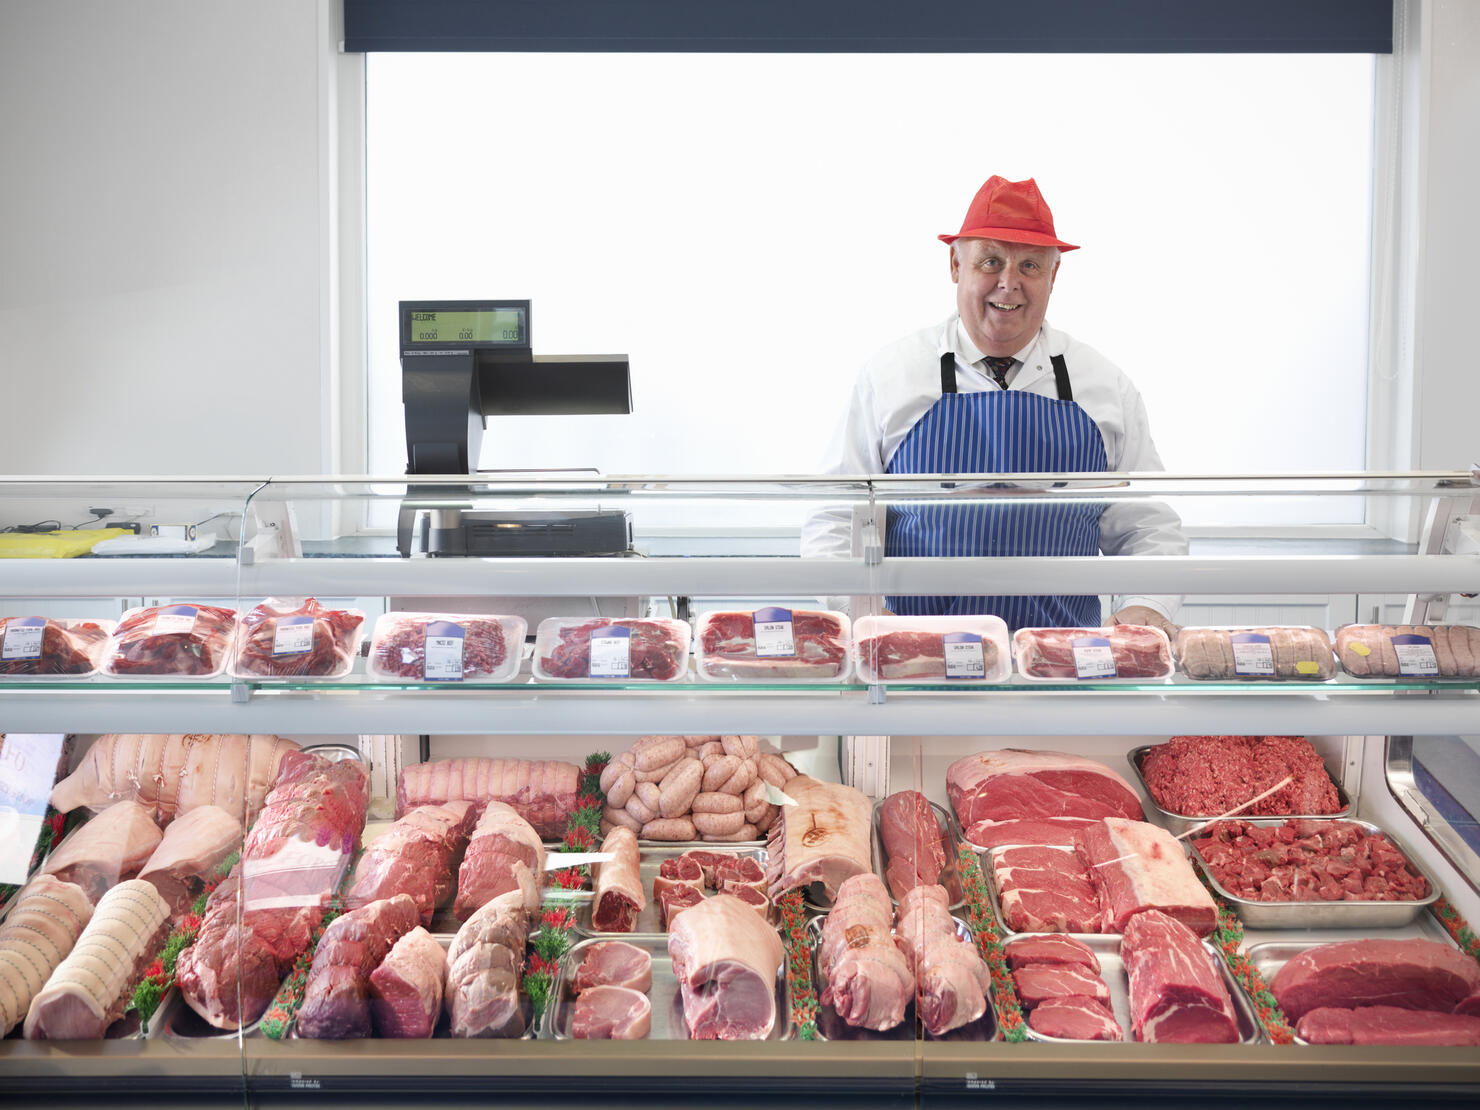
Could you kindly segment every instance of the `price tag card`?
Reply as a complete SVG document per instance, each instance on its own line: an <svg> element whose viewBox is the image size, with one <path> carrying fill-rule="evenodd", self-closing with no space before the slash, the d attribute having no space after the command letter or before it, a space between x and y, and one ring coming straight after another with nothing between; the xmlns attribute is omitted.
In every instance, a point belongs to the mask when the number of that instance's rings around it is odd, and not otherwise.
<svg viewBox="0 0 1480 1110"><path fill-rule="evenodd" d="M617 678L624 679L630 677L630 629L626 627L606 627L594 630L591 635L589 677L594 678Z"/></svg>
<svg viewBox="0 0 1480 1110"><path fill-rule="evenodd" d="M1230 637L1234 661L1234 675L1257 677L1274 677L1276 672L1272 650L1268 636L1255 633L1232 633Z"/></svg>
<svg viewBox="0 0 1480 1110"><path fill-rule="evenodd" d="M946 679L984 679L986 675L982 636L969 632L951 632L942 635Z"/></svg>
<svg viewBox="0 0 1480 1110"><path fill-rule="evenodd" d="M796 653L793 631L792 612L788 609L776 607L766 607L753 612L755 643L755 653L758 658L795 657Z"/></svg>
<svg viewBox="0 0 1480 1110"><path fill-rule="evenodd" d="M18 885L27 882L31 860L39 840L49 797L55 781L66 738L65 734L40 734L8 733L0 747L0 883Z"/></svg>
<svg viewBox="0 0 1480 1110"><path fill-rule="evenodd" d="M303 654L311 651L313 642L314 617L309 616L295 616L280 619L277 623L274 637L273 656L277 657Z"/></svg>
<svg viewBox="0 0 1480 1110"><path fill-rule="evenodd" d="M1431 639L1424 636L1411 634L1393 635L1392 642L1398 663L1399 673L1402 676L1437 676L1440 672Z"/></svg>
<svg viewBox="0 0 1480 1110"><path fill-rule="evenodd" d="M41 657L43 633L46 622L45 618L15 618L6 624L3 642L0 646L0 660L6 661L17 660L35 660Z"/></svg>
<svg viewBox="0 0 1480 1110"><path fill-rule="evenodd" d="M444 621L431 621L425 626L424 635L423 675L425 681L462 681L464 677L463 655L465 639L465 630L460 624Z"/></svg>
<svg viewBox="0 0 1480 1110"><path fill-rule="evenodd" d="M186 605L175 605L161 608L157 611L152 630L152 635L187 634L193 631L198 613L197 607Z"/></svg>
<svg viewBox="0 0 1480 1110"><path fill-rule="evenodd" d="M1117 676L1117 672L1110 641L1102 637L1080 637L1071 641L1077 676L1079 680L1092 679L1113 678Z"/></svg>

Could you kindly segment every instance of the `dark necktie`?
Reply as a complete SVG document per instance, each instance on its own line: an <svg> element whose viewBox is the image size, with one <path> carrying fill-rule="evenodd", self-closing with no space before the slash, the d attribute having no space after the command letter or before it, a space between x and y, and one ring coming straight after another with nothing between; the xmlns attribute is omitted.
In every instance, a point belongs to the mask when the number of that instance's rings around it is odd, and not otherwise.
<svg viewBox="0 0 1480 1110"><path fill-rule="evenodd" d="M985 356L983 361L987 370L999 386L1004 390L1008 389L1007 380L1007 373L1016 360L1009 356Z"/></svg>

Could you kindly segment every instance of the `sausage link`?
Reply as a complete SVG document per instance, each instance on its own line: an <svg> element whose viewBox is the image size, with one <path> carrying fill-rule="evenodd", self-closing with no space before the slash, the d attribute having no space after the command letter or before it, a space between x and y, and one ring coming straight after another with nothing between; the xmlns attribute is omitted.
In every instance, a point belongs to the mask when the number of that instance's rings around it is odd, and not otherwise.
<svg viewBox="0 0 1480 1110"><path fill-rule="evenodd" d="M607 804L615 808L622 808L633 795L637 783L634 772L629 767L625 773L618 777L606 791Z"/></svg>
<svg viewBox="0 0 1480 1110"><path fill-rule="evenodd" d="M670 765L683 757L686 751L686 745L682 736L646 736L639 739L632 749L636 759L636 766L639 771L649 771Z"/></svg>
<svg viewBox="0 0 1480 1110"><path fill-rule="evenodd" d="M728 837L741 832L745 824L743 812L736 811L731 813L716 813L696 812L692 819L694 826L700 834L706 837Z"/></svg>
<svg viewBox="0 0 1480 1110"><path fill-rule="evenodd" d="M717 792L701 792L693 800L692 811L695 815L702 814L720 814L743 813L744 808L741 796Z"/></svg>
<svg viewBox="0 0 1480 1110"><path fill-rule="evenodd" d="M687 817L677 818L661 818L650 821L643 825L639 834L642 839L674 842L675 841L691 841L699 838L694 821Z"/></svg>
<svg viewBox="0 0 1480 1110"><path fill-rule="evenodd" d="M688 813L702 785L703 767L697 759L687 758L680 761L659 784L660 796L659 813L664 818L678 817Z"/></svg>

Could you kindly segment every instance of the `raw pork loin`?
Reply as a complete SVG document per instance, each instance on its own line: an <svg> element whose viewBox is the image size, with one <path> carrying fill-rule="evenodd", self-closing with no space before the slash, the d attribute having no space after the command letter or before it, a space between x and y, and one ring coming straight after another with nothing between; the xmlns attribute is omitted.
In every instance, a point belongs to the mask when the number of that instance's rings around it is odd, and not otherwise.
<svg viewBox="0 0 1480 1110"><path fill-rule="evenodd" d="M879 808L879 830L887 860L886 877L891 894L897 899L918 885L931 885L941 882L941 872L946 867L947 855L946 837L941 829L934 810L923 794L913 790L897 792L884 799Z"/></svg>
<svg viewBox="0 0 1480 1110"><path fill-rule="evenodd" d="M46 860L41 872L81 886L94 903L111 887L120 881L135 878L159 845L163 835L149 808L131 801L123 801L110 806L70 833Z"/></svg>
<svg viewBox="0 0 1480 1110"><path fill-rule="evenodd" d="M419 924L397 940L381 964L371 974L369 980L371 1014L376 1036L398 1038L430 1038L440 1017L447 969L446 956L441 943Z"/></svg>
<svg viewBox="0 0 1480 1110"><path fill-rule="evenodd" d="M545 839L558 839L564 835L570 814L575 810L581 771L571 762L462 757L413 765L403 769L398 782L396 812L398 819L414 806L464 800L480 805L489 800L508 804Z"/></svg>
<svg viewBox="0 0 1480 1110"><path fill-rule="evenodd" d="M509 892L522 892L526 897L526 910L532 914L539 909L539 882L545 867L545 849L537 833L512 807L492 800L486 804L471 835L459 872L453 916L464 922L478 908L491 899Z"/></svg>
<svg viewBox="0 0 1480 1110"><path fill-rule="evenodd" d="M1445 1012L1480 1013L1480 965L1450 944L1422 939L1359 939L1322 945L1305 950L1282 966L1273 978L1269 987L1290 1021L1298 1022L1306 1013L1321 1007L1358 1007L1376 1005Z"/></svg>
<svg viewBox="0 0 1480 1110"><path fill-rule="evenodd" d="M637 990L616 985L602 985L580 992L575 1003L572 1024L572 1036L576 1039L611 1039L626 1040L645 1039L649 1034L651 1023L651 1003L646 995Z"/></svg>
<svg viewBox="0 0 1480 1110"><path fill-rule="evenodd" d="M466 846L474 812L472 803L460 800L441 805L418 806L409 812L368 845L357 864L345 902L350 910L402 892L411 896L420 911L422 926L430 926L437 907L444 903L454 888L452 861Z"/></svg>
<svg viewBox="0 0 1480 1110"><path fill-rule="evenodd" d="M574 976L573 985L578 994L594 987L605 986L620 986L643 992L649 991L652 984L652 958L650 952L622 940L593 943L584 949L584 957Z"/></svg>
<svg viewBox="0 0 1480 1110"><path fill-rule="evenodd" d="M1108 640L1117 678L1159 678L1172 674L1173 665L1169 644L1164 633L1150 626L1115 625L1102 628L1061 628L1019 629L1014 633L1013 642L1020 673L1031 677L1049 679L1078 679L1078 671L1074 650L1074 641L1087 638Z"/></svg>
<svg viewBox="0 0 1480 1110"><path fill-rule="evenodd" d="M24 1019L33 998L72 949L93 914L92 904L81 887L44 875L36 878L23 889L0 929L0 1037L5 1037Z"/></svg>
<svg viewBox="0 0 1480 1110"><path fill-rule="evenodd" d="M986 1012L986 993L990 988L990 972L971 941L959 938L954 920L948 911L947 892L940 886L917 886L900 901L897 912L897 941L907 958L915 978L917 1011L927 1032L936 1037L977 1020Z"/></svg>
<svg viewBox="0 0 1480 1110"><path fill-rule="evenodd" d="M769 829L768 891L773 901L786 891L821 882L829 899L835 896L842 882L851 876L873 870L870 829L871 807L864 793L850 786L822 782L804 774L789 780L782 789L797 804L782 806L780 818Z"/></svg>
<svg viewBox="0 0 1480 1110"><path fill-rule="evenodd" d="M1133 1031L1138 1040L1154 1043L1233 1043L1239 1040L1238 1024L1228 990L1210 952L1183 923L1154 909L1134 915L1125 926L1121 955L1129 980L1129 1001Z"/></svg>
<svg viewBox="0 0 1480 1110"><path fill-rule="evenodd" d="M779 678L796 678L824 680L841 676L849 665L849 626L847 617L837 612L793 609L791 615L794 656L782 657L756 656L754 612L748 611L724 611L707 613L701 619L697 630L700 674L710 678L761 681Z"/></svg>
<svg viewBox="0 0 1480 1110"><path fill-rule="evenodd" d="M370 1036L372 1032L370 979L400 938L418 926L419 910L410 895L400 894L345 913L333 921L325 930L315 951L297 1018L297 1031L303 1037L318 1039L340 1039Z"/></svg>
<svg viewBox="0 0 1480 1110"><path fill-rule="evenodd" d="M606 836L600 847L601 854L611 853L613 858L600 864L597 869L592 910L592 928L603 932L631 932L639 913L647 903L639 873L639 854L636 836L626 827L616 827Z"/></svg>
<svg viewBox="0 0 1480 1110"><path fill-rule="evenodd" d="M1296 1035L1309 1044L1480 1046L1480 1017L1425 1010L1412 1010L1383 1004L1356 1008L1320 1007L1306 1013L1296 1025Z"/></svg>
<svg viewBox="0 0 1480 1110"><path fill-rule="evenodd" d="M686 1027L691 1039L766 1040L775 1028L777 1017L777 981L784 953L779 936L752 908L734 896L719 894L684 911L672 922L668 948L679 984Z"/></svg>
<svg viewBox="0 0 1480 1110"><path fill-rule="evenodd" d="M1068 753L1006 749L972 755L955 761L947 768L947 794L969 842L979 847L1016 843L1072 844L1072 838L1085 822L1113 816L1142 821L1144 815L1138 795L1126 780L1103 764Z"/></svg>
<svg viewBox="0 0 1480 1110"><path fill-rule="evenodd" d="M1157 910L1180 921L1198 935L1209 935L1217 925L1217 910L1210 894L1198 879L1179 843L1165 830L1142 821L1108 818L1080 834L1078 852L1089 868L1101 904L1101 932L1124 932L1130 919L1144 910Z"/></svg>
<svg viewBox="0 0 1480 1110"><path fill-rule="evenodd" d="M197 807L178 817L166 829L162 839L139 873L139 878L151 883L170 906L172 917L177 919L188 913L206 883L210 881L227 858L241 847L243 830L240 818L217 806L210 805Z"/></svg>
<svg viewBox="0 0 1480 1110"><path fill-rule="evenodd" d="M914 991L914 976L892 936L893 912L883 882L873 873L861 873L846 880L840 887L832 908L825 917L817 960L822 987L821 1002L832 1006L847 1025L881 1031L891 1029L900 1023Z"/></svg>
<svg viewBox="0 0 1480 1110"><path fill-rule="evenodd" d="M453 1037L506 1038L521 1036L526 1026L518 989L519 978L523 967L529 916L523 896L511 890L482 905L460 928L447 952L447 976L444 1007L450 1018L450 1032Z"/></svg>

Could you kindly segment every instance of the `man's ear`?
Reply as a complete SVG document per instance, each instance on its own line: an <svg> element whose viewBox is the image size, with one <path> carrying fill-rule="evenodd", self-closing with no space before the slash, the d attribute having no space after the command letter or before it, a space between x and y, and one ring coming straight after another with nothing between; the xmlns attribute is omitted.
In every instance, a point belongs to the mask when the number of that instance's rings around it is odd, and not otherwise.
<svg viewBox="0 0 1480 1110"><path fill-rule="evenodd" d="M959 282L959 260L957 251L953 243L948 247L949 255L951 278L954 284Z"/></svg>

